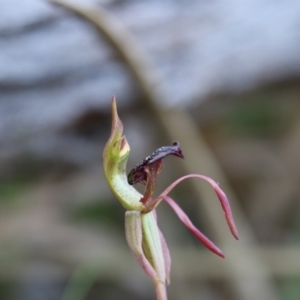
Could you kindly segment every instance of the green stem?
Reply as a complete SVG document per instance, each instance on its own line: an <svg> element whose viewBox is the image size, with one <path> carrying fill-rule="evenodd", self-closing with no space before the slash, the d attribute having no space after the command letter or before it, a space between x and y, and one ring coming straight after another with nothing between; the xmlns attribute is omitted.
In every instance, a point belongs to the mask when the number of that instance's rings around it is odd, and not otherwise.
<svg viewBox="0 0 300 300"><path fill-rule="evenodd" d="M167 300L167 296L166 287L164 283L160 281L159 281L155 282L155 284L156 296L157 300Z"/></svg>

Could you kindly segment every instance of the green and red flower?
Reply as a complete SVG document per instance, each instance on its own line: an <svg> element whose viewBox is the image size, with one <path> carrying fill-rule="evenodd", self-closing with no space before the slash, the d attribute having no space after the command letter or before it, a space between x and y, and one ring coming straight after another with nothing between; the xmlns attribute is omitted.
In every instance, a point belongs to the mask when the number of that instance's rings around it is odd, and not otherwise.
<svg viewBox="0 0 300 300"><path fill-rule="evenodd" d="M130 147L123 133L123 125L118 116L116 103L116 99L112 98L112 125L111 134L103 152L103 164L105 177L110 188L117 199L119 200L126 210L125 217L125 229L127 241L132 252L140 265L148 276L153 280L156 290L157 300L167 300L166 286L170 281L170 276L171 260L169 250L163 235L160 230L157 223L156 209L160 202L164 201L169 204L179 218L187 228L200 242L210 250L219 256L224 257L223 253L220 249L195 227L189 218L175 201L168 195L173 188L182 181L188 178L198 178L203 179L211 185L220 201L227 222L230 230L234 237L238 240L238 234L236 229L228 200L225 194L214 180L206 176L198 174L190 174L182 177L174 182L157 197L152 197L156 185L157 177L163 167L163 158L168 155L172 155L183 158L179 143L175 141L172 146L166 146L159 149L145 159L130 172L127 178L126 171L126 165L130 150ZM145 190L144 195L140 194L132 185L139 182L145 184Z"/></svg>

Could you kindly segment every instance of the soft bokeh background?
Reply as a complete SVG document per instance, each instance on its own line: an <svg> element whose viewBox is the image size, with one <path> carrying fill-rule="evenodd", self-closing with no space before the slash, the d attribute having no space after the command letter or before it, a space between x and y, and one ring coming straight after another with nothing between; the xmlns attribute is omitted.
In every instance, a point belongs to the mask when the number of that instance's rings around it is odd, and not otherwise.
<svg viewBox="0 0 300 300"><path fill-rule="evenodd" d="M172 0L158 1L108 0L80 1L81 9L90 13L112 32L117 41L113 46L109 40L111 33L98 32L91 24L69 10L42 0L0 0L0 299L31 300L155 299L152 283L139 268L127 247L124 235L124 210L112 196L105 183L102 172L101 153L110 131L110 98L116 95L126 134L132 149L129 164L129 169L158 147L178 139L186 156L184 163L172 157L167 159L158 191L186 172L205 173L219 182L230 198L240 235L239 243L230 236L220 207L213 193L197 181L184 183L172 193L198 227L225 251L226 260L216 257L196 242L164 203L158 208L159 222L169 244L173 261L169 297L173 300L251 300L300 300L300 205L300 4L299 0L279 1L244 0L240 1L188 1Z"/></svg>

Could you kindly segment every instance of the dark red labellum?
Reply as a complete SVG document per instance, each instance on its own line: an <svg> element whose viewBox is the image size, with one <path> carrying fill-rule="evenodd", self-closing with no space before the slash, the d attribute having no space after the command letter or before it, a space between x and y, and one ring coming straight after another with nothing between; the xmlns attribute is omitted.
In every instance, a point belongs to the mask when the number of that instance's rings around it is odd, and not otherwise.
<svg viewBox="0 0 300 300"><path fill-rule="evenodd" d="M175 142L170 146L164 146L160 148L155 151L149 156L147 156L144 160L133 168L129 173L127 177L128 181L129 184L132 185L140 182L145 184L147 179L146 173L145 170L145 166L149 166L157 161L162 159L169 155L173 155L179 157L183 159L184 157L180 148L180 146L179 142Z"/></svg>

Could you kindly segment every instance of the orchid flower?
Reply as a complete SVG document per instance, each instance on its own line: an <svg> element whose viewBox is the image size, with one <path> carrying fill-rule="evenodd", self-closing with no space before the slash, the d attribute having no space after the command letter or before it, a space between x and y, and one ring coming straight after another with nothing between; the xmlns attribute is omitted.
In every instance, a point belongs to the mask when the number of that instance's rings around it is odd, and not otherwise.
<svg viewBox="0 0 300 300"><path fill-rule="evenodd" d="M238 240L238 235L233 218L229 203L225 194L214 180L206 176L198 174L190 174L182 177L174 182L157 197L152 197L156 185L157 177L163 166L163 158L168 155L172 155L183 158L179 143L175 142L172 146L166 146L159 149L149 156L138 165L126 177L126 166L130 148L125 136L123 134L123 125L118 115L117 110L116 99L112 98L112 125L111 134L103 152L103 158L104 174L110 189L126 210L125 217L125 224L126 238L129 246L133 254L144 271L154 282L156 292L157 300L167 300L166 285L170 283L170 276L171 260L169 250L163 235L160 230L157 223L156 209L160 202L164 201L169 204L179 218L187 228L201 243L214 253L224 258L224 254L220 249L195 227L189 218L175 201L168 195L175 186L185 179L194 177L202 179L206 181L211 185L220 201L227 222L230 230L234 237ZM145 184L145 190L144 195L140 194L132 185L140 182Z"/></svg>

